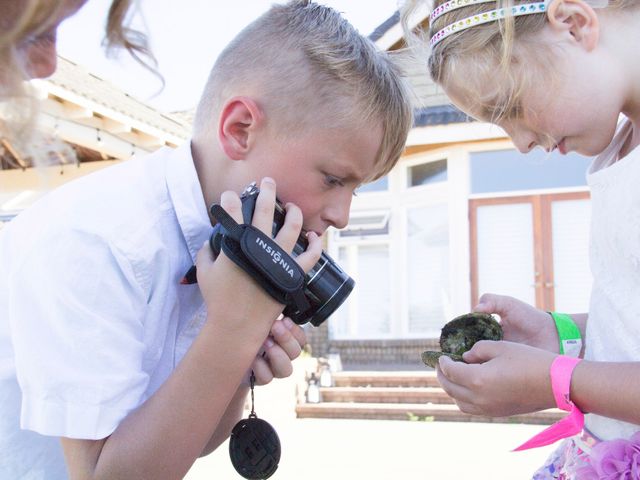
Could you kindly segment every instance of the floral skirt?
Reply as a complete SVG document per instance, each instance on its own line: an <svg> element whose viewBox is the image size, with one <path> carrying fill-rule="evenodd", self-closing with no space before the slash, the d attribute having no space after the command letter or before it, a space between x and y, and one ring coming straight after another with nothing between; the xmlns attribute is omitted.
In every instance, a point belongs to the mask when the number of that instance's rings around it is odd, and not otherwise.
<svg viewBox="0 0 640 480"><path fill-rule="evenodd" d="M640 480L640 432L635 433L631 438L600 441L586 430L582 434L565 440L560 445L548 458L544 466L535 473L531 480Z"/></svg>
<svg viewBox="0 0 640 480"><path fill-rule="evenodd" d="M577 480L582 478L579 475L582 470L589 467L589 455L587 451L580 446L576 436L563 441L551 454L547 459L543 467L536 471L531 480Z"/></svg>

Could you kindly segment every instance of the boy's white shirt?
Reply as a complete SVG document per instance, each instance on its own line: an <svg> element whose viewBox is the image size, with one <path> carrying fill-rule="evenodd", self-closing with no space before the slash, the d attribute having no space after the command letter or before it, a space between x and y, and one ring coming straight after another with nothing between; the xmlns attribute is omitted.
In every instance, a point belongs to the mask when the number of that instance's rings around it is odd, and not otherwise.
<svg viewBox="0 0 640 480"><path fill-rule="evenodd" d="M636 148L625 157L618 160L619 151L633 129L631 123L626 119L610 146L592 162L587 177L591 192L592 215L591 224L590 263L594 281L591 296L586 336L585 359L601 361L640 361L640 189L638 185L640 177L640 146ZM640 426L589 413L586 417L586 427L600 439L628 438L634 433L640 430Z"/></svg>
<svg viewBox="0 0 640 480"><path fill-rule="evenodd" d="M206 313L198 285L180 285L180 281L208 237L211 226L188 143L176 150L165 148L144 158L127 161L63 186L20 215L0 232L0 457L0 478L66 478L58 436L99 440L111 434L123 418L155 392L181 360L205 321ZM16 414L18 411L22 430L18 429Z"/></svg>

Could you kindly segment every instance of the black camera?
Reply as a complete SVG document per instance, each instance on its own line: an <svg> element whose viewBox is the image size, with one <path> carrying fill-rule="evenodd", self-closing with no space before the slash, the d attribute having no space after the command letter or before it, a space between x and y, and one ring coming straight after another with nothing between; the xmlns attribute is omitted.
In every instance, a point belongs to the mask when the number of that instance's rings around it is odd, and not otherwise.
<svg viewBox="0 0 640 480"><path fill-rule="evenodd" d="M354 280L340 268L340 266L323 250L320 259L304 277L303 293L309 305L307 309L303 311L291 304L287 304L283 313L298 324L310 323L315 326L319 326L343 303L354 287ZM256 201L259 191L257 184L251 183L241 195L243 220L244 224L251 224ZM220 253L222 239L225 234L225 229L219 222L215 227L210 239L211 248L216 256ZM284 223L286 213L281 203L276 200L272 232L272 237L278 232ZM298 238L291 254L292 257L296 257L307 249L308 243L303 231ZM212 216L216 216L212 206Z"/></svg>

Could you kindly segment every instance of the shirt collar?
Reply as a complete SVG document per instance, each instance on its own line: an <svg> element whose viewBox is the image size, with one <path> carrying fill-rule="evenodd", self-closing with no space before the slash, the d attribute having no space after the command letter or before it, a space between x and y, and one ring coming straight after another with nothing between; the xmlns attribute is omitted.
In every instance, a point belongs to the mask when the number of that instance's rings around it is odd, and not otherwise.
<svg viewBox="0 0 640 480"><path fill-rule="evenodd" d="M195 264L196 255L210 235L212 227L191 152L191 142L187 142L168 154L166 182L178 221L193 261Z"/></svg>

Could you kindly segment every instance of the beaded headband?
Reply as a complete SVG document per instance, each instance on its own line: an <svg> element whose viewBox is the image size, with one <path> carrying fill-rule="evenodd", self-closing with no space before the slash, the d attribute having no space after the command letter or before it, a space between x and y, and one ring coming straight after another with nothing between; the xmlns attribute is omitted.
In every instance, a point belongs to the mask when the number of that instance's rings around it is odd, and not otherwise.
<svg viewBox="0 0 640 480"><path fill-rule="evenodd" d="M464 7L472 5L486 3L494 2L497 0L450 0L440 5L431 13L429 18L430 22L432 22L439 17L448 12L454 10Z"/></svg>
<svg viewBox="0 0 640 480"><path fill-rule="evenodd" d="M509 14L514 17L531 14L542 13L546 12L547 1L522 4L506 8L497 9L481 13L462 19L444 27L431 37L429 44L432 49L441 41L451 35L465 30L472 27L498 20L503 19ZM490 0L453 0L442 5L438 8L448 4L456 4L448 7L448 11L443 9L432 18L437 18L447 12L468 5L488 2ZM437 9L431 15L433 16Z"/></svg>

